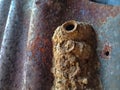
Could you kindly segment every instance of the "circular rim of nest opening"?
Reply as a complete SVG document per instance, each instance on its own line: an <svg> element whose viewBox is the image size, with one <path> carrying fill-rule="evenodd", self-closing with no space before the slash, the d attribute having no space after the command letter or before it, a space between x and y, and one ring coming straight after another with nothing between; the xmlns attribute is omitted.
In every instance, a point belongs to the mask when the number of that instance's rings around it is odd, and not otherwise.
<svg viewBox="0 0 120 90"><path fill-rule="evenodd" d="M74 32L72 31L76 30L77 26L77 22L73 20L71 20L66 22L61 26L63 27L65 31L70 32Z"/></svg>

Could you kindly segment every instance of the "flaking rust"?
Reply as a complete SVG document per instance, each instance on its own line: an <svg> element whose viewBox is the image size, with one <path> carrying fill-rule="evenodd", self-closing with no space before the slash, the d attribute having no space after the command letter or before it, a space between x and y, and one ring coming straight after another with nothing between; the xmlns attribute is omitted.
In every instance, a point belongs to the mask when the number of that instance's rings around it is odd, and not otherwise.
<svg viewBox="0 0 120 90"><path fill-rule="evenodd" d="M99 76L99 66L100 66L96 51L97 45L96 34L91 25L88 24L83 22L78 22L73 20L69 20L71 21L68 21L63 24L56 29L52 38L53 46L53 65L52 72L54 76L54 83L52 89L53 90L101 90L101 86Z"/></svg>

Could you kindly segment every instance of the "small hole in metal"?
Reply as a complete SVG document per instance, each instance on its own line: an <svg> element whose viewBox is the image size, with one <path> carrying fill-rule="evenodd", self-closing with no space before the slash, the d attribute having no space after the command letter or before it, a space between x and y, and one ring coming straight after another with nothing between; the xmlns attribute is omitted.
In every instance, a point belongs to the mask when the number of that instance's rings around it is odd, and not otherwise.
<svg viewBox="0 0 120 90"><path fill-rule="evenodd" d="M109 56L109 51L106 51L105 54L107 56Z"/></svg>
<svg viewBox="0 0 120 90"><path fill-rule="evenodd" d="M70 31L74 29L74 25L72 24L67 25L65 28L67 31Z"/></svg>

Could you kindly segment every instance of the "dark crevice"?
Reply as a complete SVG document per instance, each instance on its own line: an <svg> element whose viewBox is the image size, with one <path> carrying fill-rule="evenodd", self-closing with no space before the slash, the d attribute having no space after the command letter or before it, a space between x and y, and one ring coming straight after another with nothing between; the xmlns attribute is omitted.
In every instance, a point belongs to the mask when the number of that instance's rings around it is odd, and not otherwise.
<svg viewBox="0 0 120 90"><path fill-rule="evenodd" d="M70 24L71 25L68 25L64 28L68 31L70 31L74 29L74 25Z"/></svg>

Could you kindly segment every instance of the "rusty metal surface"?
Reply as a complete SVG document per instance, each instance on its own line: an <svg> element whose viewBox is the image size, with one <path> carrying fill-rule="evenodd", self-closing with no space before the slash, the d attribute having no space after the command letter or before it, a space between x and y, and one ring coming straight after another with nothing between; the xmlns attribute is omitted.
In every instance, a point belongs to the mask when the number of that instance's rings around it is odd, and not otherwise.
<svg viewBox="0 0 120 90"><path fill-rule="evenodd" d="M120 90L120 71L119 73L120 67L120 61L119 57L120 49L119 50L120 44L119 40L120 34L120 6L111 6L97 3L86 0L28 0L0 0L0 47L1 45L0 52L0 90L50 90L53 83L53 76L50 70L52 65L52 45L51 38L53 33L57 26L62 24L67 20L73 19L79 21L84 21L90 23L94 28L97 34L98 38L98 47L97 52L98 50L99 59L101 62L101 69L100 71L102 84L103 86L103 90Z"/></svg>

